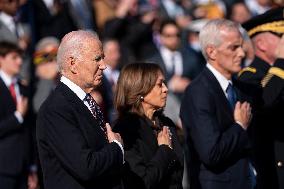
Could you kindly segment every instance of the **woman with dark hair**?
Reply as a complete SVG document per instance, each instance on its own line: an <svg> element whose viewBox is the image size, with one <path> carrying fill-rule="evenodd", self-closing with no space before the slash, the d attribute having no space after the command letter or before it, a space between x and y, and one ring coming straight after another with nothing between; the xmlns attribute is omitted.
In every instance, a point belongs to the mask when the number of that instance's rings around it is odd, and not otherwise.
<svg viewBox="0 0 284 189"><path fill-rule="evenodd" d="M164 76L160 67L156 64L140 63L130 64L123 68L118 80L115 99L115 105L119 115L116 123L114 127L115 131L120 133L124 141L125 157L124 184L125 188L153 188L157 189L178 188L182 188L183 158L183 154L182 149L178 141L177 137L175 124L168 118L162 114L162 109L166 104L167 94L168 90L164 82Z"/></svg>

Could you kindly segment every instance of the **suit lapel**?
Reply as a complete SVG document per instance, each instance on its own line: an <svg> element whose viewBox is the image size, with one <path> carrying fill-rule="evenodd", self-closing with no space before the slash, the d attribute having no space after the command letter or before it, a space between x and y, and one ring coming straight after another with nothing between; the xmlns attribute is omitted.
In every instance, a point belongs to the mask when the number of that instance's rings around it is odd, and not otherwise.
<svg viewBox="0 0 284 189"><path fill-rule="evenodd" d="M86 118L90 124L90 126L98 131L103 136L104 136L104 132L100 129L99 124L92 114L88 108L75 93L64 84L60 82L58 86L58 90L65 96L67 101L71 103L76 109L78 113L79 114L81 115L82 113L82 118Z"/></svg>
<svg viewBox="0 0 284 189"><path fill-rule="evenodd" d="M233 112L227 99L227 98L224 93L218 81L212 72L211 72L206 66L204 70L206 78L208 81L206 82L210 83L212 90L217 102L217 105L223 108L224 107L223 111L225 115L231 119L233 119Z"/></svg>
<svg viewBox="0 0 284 189"><path fill-rule="evenodd" d="M8 94L10 94L9 90L2 79L0 75L0 82L1 90L3 91L0 91Z"/></svg>
<svg viewBox="0 0 284 189"><path fill-rule="evenodd" d="M0 19L0 32L1 34L5 33L6 34L5 36L1 36L1 39L4 40L11 41L17 43L18 40L16 35L12 32L10 30Z"/></svg>
<svg viewBox="0 0 284 189"><path fill-rule="evenodd" d="M0 83L1 87L0 88L2 94L3 92L3 96L5 96L7 101L6 101L9 106L9 107L6 107L10 109L12 108L10 107L13 107L12 109L17 109L16 108L16 105L13 99L9 90L4 82L0 76Z"/></svg>

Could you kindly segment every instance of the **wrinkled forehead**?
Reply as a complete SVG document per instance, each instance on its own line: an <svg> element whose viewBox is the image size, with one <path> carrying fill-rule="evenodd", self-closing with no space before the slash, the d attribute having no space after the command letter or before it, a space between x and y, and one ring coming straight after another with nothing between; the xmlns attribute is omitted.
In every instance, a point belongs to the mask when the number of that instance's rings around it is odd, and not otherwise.
<svg viewBox="0 0 284 189"><path fill-rule="evenodd" d="M84 42L84 46L83 49L89 52L98 54L102 54L103 52L103 48L102 44L99 39L94 39L94 38L90 40L88 40L85 44Z"/></svg>
<svg viewBox="0 0 284 189"><path fill-rule="evenodd" d="M221 26L220 28L220 32L225 33L223 32L228 33L237 33L241 34L240 29L240 28L234 25L232 26Z"/></svg>
<svg viewBox="0 0 284 189"><path fill-rule="evenodd" d="M73 51L78 51L82 53L87 52L101 52L103 50L102 45L102 44L98 38L90 37L86 38L78 38L72 39L66 42L69 43L65 46Z"/></svg>
<svg viewBox="0 0 284 189"><path fill-rule="evenodd" d="M223 28L225 29L220 29L220 37L223 38L225 37L226 39L226 37L230 39L230 40L234 40L238 39L239 40L243 38L241 33L239 29L237 28Z"/></svg>
<svg viewBox="0 0 284 189"><path fill-rule="evenodd" d="M226 48L226 47L233 46L241 46L243 43L243 39L241 33L237 31L229 31L225 32L221 32L220 34L220 37L219 42L217 46L221 47L222 46Z"/></svg>

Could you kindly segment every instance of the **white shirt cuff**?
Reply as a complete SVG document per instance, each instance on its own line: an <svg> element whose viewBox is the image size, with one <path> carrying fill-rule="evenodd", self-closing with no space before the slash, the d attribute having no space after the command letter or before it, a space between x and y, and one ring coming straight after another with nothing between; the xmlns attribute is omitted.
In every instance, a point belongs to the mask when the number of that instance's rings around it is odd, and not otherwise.
<svg viewBox="0 0 284 189"><path fill-rule="evenodd" d="M23 118L20 112L16 111L15 110L14 114L19 123L22 124L24 120L23 119Z"/></svg>
<svg viewBox="0 0 284 189"><path fill-rule="evenodd" d="M123 156L123 165L125 163L124 156L124 150L122 145L118 140L114 140L111 142L114 142L118 144L122 152Z"/></svg>
<svg viewBox="0 0 284 189"><path fill-rule="evenodd" d="M238 121L235 122L238 124L245 130L242 123Z"/></svg>

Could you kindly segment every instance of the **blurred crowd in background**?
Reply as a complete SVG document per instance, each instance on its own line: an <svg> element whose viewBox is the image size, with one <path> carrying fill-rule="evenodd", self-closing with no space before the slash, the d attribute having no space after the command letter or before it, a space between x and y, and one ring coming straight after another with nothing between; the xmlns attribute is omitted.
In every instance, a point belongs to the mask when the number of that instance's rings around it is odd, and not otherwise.
<svg viewBox="0 0 284 189"><path fill-rule="evenodd" d="M36 115L42 103L55 87L59 78L56 60L57 49L61 38L68 32L79 29L92 31L98 34L103 43L103 46L107 68L104 72L103 84L92 95L101 106L107 122L111 123L117 118L113 105L113 95L120 70L125 64L144 61L157 63L163 68L169 92L165 114L171 118L181 128L179 117L180 102L184 90L199 73L206 64L205 60L202 55L198 41L198 33L208 20L216 18L226 18L241 24L248 20L253 16L261 14L270 9L284 4L281 0L158 0L0 0L0 41L6 41L18 45L22 52L22 64L19 76L22 84L28 87L28 106L34 116L32 122L35 126ZM243 61L243 66L248 66L254 57L252 45L246 33L240 28L245 39L244 46L246 53L246 57Z"/></svg>
<svg viewBox="0 0 284 189"><path fill-rule="evenodd" d="M140 0L0 0L0 41L9 41L17 44L23 51L23 63L20 74L21 81L30 86L33 110L37 112L42 102L55 86L58 79L56 61L56 51L61 38L68 32L80 29L93 31L98 34L103 42L106 61L108 68L104 74L104 84L94 95L102 106L108 121L112 122L115 118L112 103L113 90L121 68L125 64L142 61L149 61L160 63L165 72L170 93L168 105L165 111L179 126L178 113L181 96L185 88L200 71L206 63L202 55L198 41L198 34L200 29L209 19L220 18L227 18L241 24L254 16L262 13L274 7L281 6L282 1L259 0ZM247 55L244 61L244 66L248 65L253 58L254 54L249 39L245 44ZM243 38L248 39L245 33Z"/></svg>

